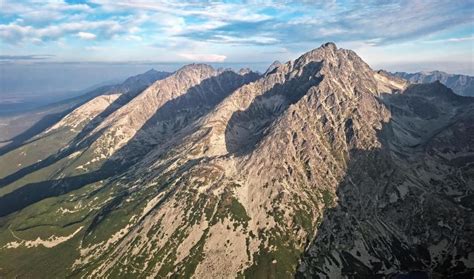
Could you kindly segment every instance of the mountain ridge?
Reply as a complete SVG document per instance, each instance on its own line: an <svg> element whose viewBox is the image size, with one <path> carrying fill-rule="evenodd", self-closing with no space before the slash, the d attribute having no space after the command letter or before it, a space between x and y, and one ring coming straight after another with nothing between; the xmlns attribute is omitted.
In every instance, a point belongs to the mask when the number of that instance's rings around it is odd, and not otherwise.
<svg viewBox="0 0 474 279"><path fill-rule="evenodd" d="M473 98L457 96L440 83L414 85L385 73L374 71L353 51L338 48L334 43L328 43L259 75L246 71L232 72L198 64L187 65L167 78L155 82L118 109L108 114L93 128L86 129L79 141L62 142L63 150L50 155L54 162L36 169L10 183L3 183L0 189L0 205L6 203L12 194L24 200L25 187L43 187L56 194L27 203L20 210L0 218L0 262L4 262L0 274L47 275L81 277L234 277L263 278L371 276L400 276L408 272L420 270L429 275L468 275L474 271L471 235L465 227L472 225L467 204L471 197L474 174L469 168L473 158L472 126L474 114ZM27 253L35 261L41 255L48 255L49 266L40 268L35 262L30 266L14 261ZM433 223L440 222L453 229L454 235L442 225L439 229ZM66 256L58 258L57 251L63 251Z"/></svg>
<svg viewBox="0 0 474 279"><path fill-rule="evenodd" d="M469 96L474 97L474 77L468 75L454 74L450 74L440 71L434 70L436 71L423 72L409 73L403 72L399 72L391 73L392 75L400 77L414 83L427 83L437 81L437 80L444 84L458 94L464 96Z"/></svg>

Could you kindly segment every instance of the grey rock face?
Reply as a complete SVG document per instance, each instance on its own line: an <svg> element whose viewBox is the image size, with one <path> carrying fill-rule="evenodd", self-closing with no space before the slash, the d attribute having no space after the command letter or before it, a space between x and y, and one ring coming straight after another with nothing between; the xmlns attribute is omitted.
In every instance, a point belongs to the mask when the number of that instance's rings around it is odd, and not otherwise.
<svg viewBox="0 0 474 279"><path fill-rule="evenodd" d="M472 206L467 203L472 195L474 180L472 168L474 145L473 137L474 102L473 98L457 96L440 83L412 85L400 94L381 95L380 101L390 110L391 118L377 133L381 147L372 150L350 149L347 169L337 188L338 204L326 211L314 240L305 253L298 277L348 277L363 278L383 276L394 277L405 274L424 276L431 278L470 278L473 273L473 223Z"/></svg>

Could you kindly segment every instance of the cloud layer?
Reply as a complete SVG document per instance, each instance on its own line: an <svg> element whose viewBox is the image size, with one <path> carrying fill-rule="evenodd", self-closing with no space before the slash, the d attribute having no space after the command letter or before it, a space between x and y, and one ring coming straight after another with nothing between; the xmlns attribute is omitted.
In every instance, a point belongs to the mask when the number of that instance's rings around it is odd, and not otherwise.
<svg viewBox="0 0 474 279"><path fill-rule="evenodd" d="M163 61L195 60L200 61L235 61L245 59L256 61L265 61L278 52L281 60L328 41L335 41L349 47L363 49L389 49L395 45L410 49L410 43L424 43L433 45L462 44L461 52L470 53L472 59L474 2L470 0L449 1L445 0L397 0L393 1L379 0L357 1L353 0L337 1L272 1L268 0L252 1L177 1L172 0L154 1L99 0L71 1L3 0L0 12L0 40L4 47L2 52L12 55L28 55L35 52L47 50L53 51L57 59L72 60L71 52L76 54L76 59L95 60L138 60L153 59ZM453 50L460 51L454 45Z"/></svg>

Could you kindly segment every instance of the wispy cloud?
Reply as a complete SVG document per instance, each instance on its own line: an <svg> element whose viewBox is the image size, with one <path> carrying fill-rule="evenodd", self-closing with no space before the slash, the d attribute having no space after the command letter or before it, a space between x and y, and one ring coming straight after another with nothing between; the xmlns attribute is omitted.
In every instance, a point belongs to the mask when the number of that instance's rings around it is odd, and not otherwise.
<svg viewBox="0 0 474 279"><path fill-rule="evenodd" d="M227 56L216 54L207 54L189 53L181 53L178 55L190 61L209 62L221 62L225 61L226 57Z"/></svg>
<svg viewBox="0 0 474 279"><path fill-rule="evenodd" d="M80 38L84 40L93 40L97 38L97 36L95 34L87 32L79 32L78 31L77 36Z"/></svg>
<svg viewBox="0 0 474 279"><path fill-rule="evenodd" d="M165 0L161 1L143 0L138 1L118 0L86 0L72 3L64 0L23 0L1 0L3 5L0 11L0 41L4 46L4 54L33 53L54 50L59 59L67 59L67 54L86 48L91 56L115 55L124 59L146 59L149 55L153 59L173 60L182 59L186 60L207 58L217 61L223 59L229 61L243 58L264 60L278 50L285 49L280 59L319 45L326 41L333 41L361 45L367 48L385 48L411 41L420 41L435 44L462 44L473 40L474 0L396 0L392 1L378 0L361 1L351 0L314 1L270 0L225 1ZM210 53L216 57L207 57L195 53ZM261 53L268 53L268 57L262 57Z"/></svg>
<svg viewBox="0 0 474 279"><path fill-rule="evenodd" d="M153 32L152 26L163 31L170 37L177 36L195 40L226 44L246 44L253 45L279 44L328 40L366 40L380 45L425 36L462 24L472 24L474 9L474 5L471 0L449 1L444 0L422 1L399 0L395 1L329 1L325 3L318 1L287 1L287 6L278 1L207 2L183 1L154 1L92 0L83 4L71 4L61 1L41 2L30 0L23 2L4 0L0 13L11 17L10 22L0 24L0 36L6 43L16 43L32 36L38 39L57 39L79 31L79 25L99 30L99 38L111 39L116 32L129 33L142 25L147 26L147 32ZM138 16L142 21L130 19Z"/></svg>
<svg viewBox="0 0 474 279"><path fill-rule="evenodd" d="M69 35L75 35L81 39L95 39L91 35L95 35L89 32L84 32L81 30L92 30L99 34L101 38L110 38L117 34L124 33L125 29L120 23L113 20L91 21L87 21L70 22L65 22L54 25L50 25L43 27L26 26L16 23L12 23L5 25L0 25L0 39L8 43L16 44L19 43L31 43L37 41L57 40Z"/></svg>
<svg viewBox="0 0 474 279"><path fill-rule="evenodd" d="M51 58L55 56L53 55L0 55L0 61L19 61L38 60L46 60Z"/></svg>
<svg viewBox="0 0 474 279"><path fill-rule="evenodd" d="M463 42L474 41L474 35L472 36L460 37L448 38L432 40L427 40L424 42L429 43L458 43Z"/></svg>

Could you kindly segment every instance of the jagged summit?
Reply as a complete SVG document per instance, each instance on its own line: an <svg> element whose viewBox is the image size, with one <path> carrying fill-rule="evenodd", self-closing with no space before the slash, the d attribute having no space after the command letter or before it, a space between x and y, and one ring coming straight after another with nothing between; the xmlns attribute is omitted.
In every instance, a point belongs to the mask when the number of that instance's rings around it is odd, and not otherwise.
<svg viewBox="0 0 474 279"><path fill-rule="evenodd" d="M249 68L242 68L238 70L237 73L243 75L248 74L254 72Z"/></svg>
<svg viewBox="0 0 474 279"><path fill-rule="evenodd" d="M343 49L339 48L339 50L334 43L326 43L317 48L305 53L295 60L294 65L301 68L310 63L316 63L323 62L324 66L325 65L329 67L325 70L336 70L340 73L345 72L345 73L354 72L366 73L373 72L369 65L364 62L356 53L350 50ZM349 68L346 68L341 65L349 66Z"/></svg>
<svg viewBox="0 0 474 279"><path fill-rule="evenodd" d="M314 62L321 62L325 60L329 62L329 61L333 60L337 57L336 53L338 50L335 44L331 42L323 44L319 47L307 52L303 54L298 58L294 61L290 61L291 66L299 67L303 67L308 64ZM274 71L284 65L280 61L276 60L268 67L264 74L266 75L276 72ZM341 59L347 59L351 57L344 57ZM354 52L355 57L356 56ZM285 69L282 70L285 71Z"/></svg>
<svg viewBox="0 0 474 279"><path fill-rule="evenodd" d="M338 50L335 44L329 43L328 44L324 44L319 47L309 51L303 54L297 59L296 58L296 63L301 60L306 62L309 60L320 61L326 58L330 58L334 56L334 55Z"/></svg>
<svg viewBox="0 0 474 279"><path fill-rule="evenodd" d="M193 71L215 71L215 69L210 65L203 63L193 63L182 66L180 69L179 68L176 72Z"/></svg>
<svg viewBox="0 0 474 279"><path fill-rule="evenodd" d="M165 78L171 74L167 72L161 72L151 69L138 75L127 78L123 83L116 87L116 91L124 92L128 91L129 95L138 93L157 80Z"/></svg>
<svg viewBox="0 0 474 279"><path fill-rule="evenodd" d="M322 48L329 48L335 50L337 50L337 47L335 43L333 42L328 42L321 45Z"/></svg>
<svg viewBox="0 0 474 279"><path fill-rule="evenodd" d="M309 51L307 53L303 54L303 56L306 54L316 52L320 52L324 51L331 52L336 52L338 49L335 43L331 42L328 42L323 44L319 47Z"/></svg>
<svg viewBox="0 0 474 279"><path fill-rule="evenodd" d="M267 75L271 73L280 66L283 64L280 61L276 60L267 68L267 69L264 74L265 75Z"/></svg>
<svg viewBox="0 0 474 279"><path fill-rule="evenodd" d="M283 64L278 61L273 62L266 71L264 75L268 75L277 71L286 72L296 70L301 71L310 64L316 64L321 63L321 67L318 67L317 71L313 72L314 75L321 75L326 74L329 72L333 72L333 74L349 73L353 73L357 72L369 75L372 75L372 70L354 51L343 49L338 49L334 43L328 42L318 47L303 54L295 60Z"/></svg>
<svg viewBox="0 0 474 279"><path fill-rule="evenodd" d="M186 80L190 82L197 82L203 79L219 74L219 71L215 69L210 65L202 63L193 63L184 66L179 69L175 72L171 78L179 82L179 80Z"/></svg>

